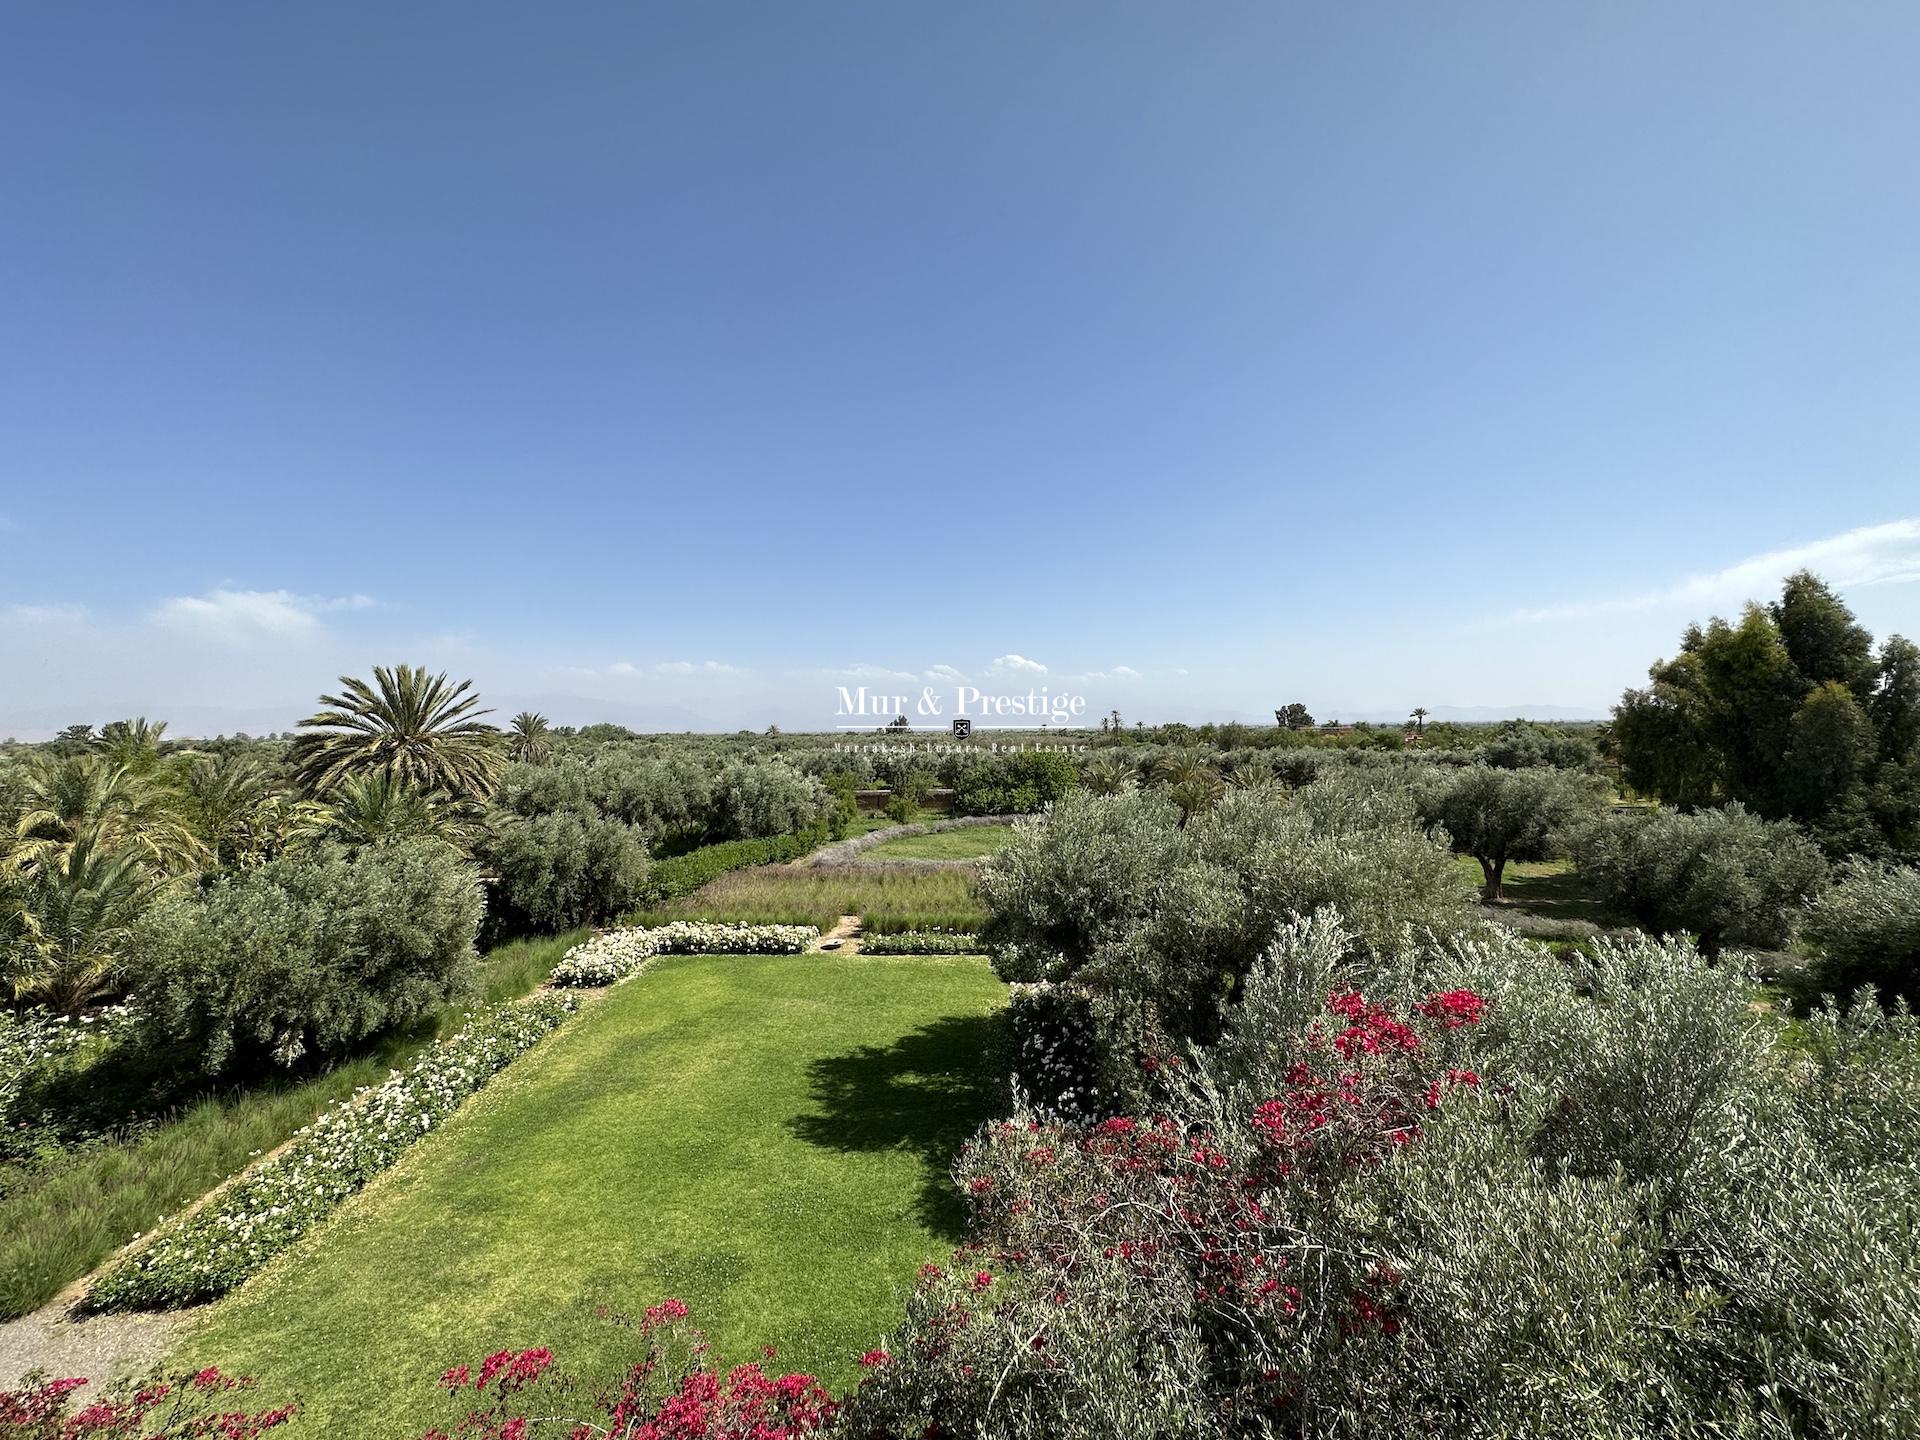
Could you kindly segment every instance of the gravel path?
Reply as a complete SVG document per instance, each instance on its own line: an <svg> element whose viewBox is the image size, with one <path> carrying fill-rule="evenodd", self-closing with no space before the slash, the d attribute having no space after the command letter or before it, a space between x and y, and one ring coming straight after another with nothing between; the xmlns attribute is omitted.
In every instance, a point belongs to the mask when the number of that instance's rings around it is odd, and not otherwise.
<svg viewBox="0 0 1920 1440"><path fill-rule="evenodd" d="M51 1378L85 1377L95 1390L111 1379L143 1373L158 1363L167 1352L172 1332L180 1317L170 1314L105 1315L80 1319L69 1318L64 1301L58 1300L29 1315L0 1324L0 1388L15 1386L29 1371L44 1371Z"/></svg>
<svg viewBox="0 0 1920 1440"><path fill-rule="evenodd" d="M847 954L858 953L861 949L861 917L857 915L843 915L832 929L822 935L809 949L815 951L825 950L829 942L838 942L833 947L837 952Z"/></svg>

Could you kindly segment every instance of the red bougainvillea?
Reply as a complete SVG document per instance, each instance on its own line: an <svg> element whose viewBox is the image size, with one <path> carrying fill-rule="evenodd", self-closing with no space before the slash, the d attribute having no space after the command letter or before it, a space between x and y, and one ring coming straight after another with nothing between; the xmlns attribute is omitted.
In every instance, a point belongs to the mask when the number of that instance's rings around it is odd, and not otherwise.
<svg viewBox="0 0 1920 1440"><path fill-rule="evenodd" d="M545 1348L497 1351L474 1365L460 1364L445 1371L440 1381L464 1412L447 1426L426 1431L420 1440L533 1440L537 1436L566 1436L570 1440L788 1440L821 1432L837 1411L837 1403L811 1374L767 1375L756 1362L719 1370L707 1363L707 1344L698 1331L684 1325L689 1313L684 1303L671 1298L647 1309L635 1323L614 1316L615 1323L631 1323L642 1338L643 1355L614 1385L587 1389L554 1369L554 1355ZM883 1365L885 1352L875 1352L862 1363ZM531 1405L531 1391L543 1390L539 1406Z"/></svg>
<svg viewBox="0 0 1920 1440"><path fill-rule="evenodd" d="M7 1440L204 1440L250 1440L286 1423L295 1415L292 1404L255 1411L232 1407L234 1399L254 1385L250 1378L228 1376L211 1367L187 1374L151 1378L137 1386L79 1405L77 1392L90 1382L78 1377L37 1382L16 1390L0 1390L0 1436Z"/></svg>

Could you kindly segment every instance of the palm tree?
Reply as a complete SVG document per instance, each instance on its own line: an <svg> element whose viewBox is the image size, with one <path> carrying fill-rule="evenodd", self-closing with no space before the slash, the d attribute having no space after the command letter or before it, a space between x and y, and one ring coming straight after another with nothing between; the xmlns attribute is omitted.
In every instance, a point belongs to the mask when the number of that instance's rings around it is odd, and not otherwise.
<svg viewBox="0 0 1920 1440"><path fill-rule="evenodd" d="M300 722L300 728L316 732L298 737L295 750L300 779L312 795L322 795L344 776L385 772L423 792L440 790L457 797L484 799L491 795L506 761L496 729L477 718L491 711L479 709L470 679L451 685L445 673L430 677L424 668L405 665L375 668L373 686L355 677L340 676L345 694L319 697L328 708Z"/></svg>
<svg viewBox="0 0 1920 1440"><path fill-rule="evenodd" d="M477 803L452 801L443 794L425 794L385 770L368 775L343 777L326 796L315 827L318 834L354 845L375 844L404 838L431 837L465 849L472 839L479 814Z"/></svg>
<svg viewBox="0 0 1920 1440"><path fill-rule="evenodd" d="M544 764L551 754L549 723L545 716L536 712L522 711L514 716L508 734L508 756L515 762L537 765ZM777 734L777 727L770 727L769 734Z"/></svg>
<svg viewBox="0 0 1920 1440"><path fill-rule="evenodd" d="M144 716L133 719L114 721L102 726L94 747L112 764L140 774L150 773L159 763L161 743L167 728L167 722L150 722Z"/></svg>
<svg viewBox="0 0 1920 1440"><path fill-rule="evenodd" d="M1154 768L1156 778L1165 789L1168 796L1181 810L1180 827L1184 828L1194 815L1212 807L1223 791L1224 785L1208 751L1201 746L1180 746L1171 748L1156 761Z"/></svg>
<svg viewBox="0 0 1920 1440"><path fill-rule="evenodd" d="M1284 798L1288 791L1278 766L1271 757L1265 754L1255 754L1239 763L1230 776L1230 784L1238 789L1273 798Z"/></svg>
<svg viewBox="0 0 1920 1440"><path fill-rule="evenodd" d="M1088 761L1083 772L1083 784L1089 792L1098 795L1111 795L1120 794L1135 788L1134 766L1120 755L1108 753L1095 756Z"/></svg>
<svg viewBox="0 0 1920 1440"><path fill-rule="evenodd" d="M141 855L131 849L104 846L91 834L82 836L56 858L37 867L17 900L5 977L15 999L41 1002L70 1015L120 988L120 955L133 924L165 884L153 878Z"/></svg>
<svg viewBox="0 0 1920 1440"><path fill-rule="evenodd" d="M1212 754L1199 745L1170 747L1154 764L1155 777L1162 783L1170 787L1195 780L1218 781L1218 772L1212 763Z"/></svg>
<svg viewBox="0 0 1920 1440"><path fill-rule="evenodd" d="M181 873L207 859L208 850L175 810L174 797L152 782L99 756L48 757L29 767L22 790L22 806L14 828L14 844L3 863L15 871L57 862L85 836L106 847L126 846L146 862L168 873Z"/></svg>
<svg viewBox="0 0 1920 1440"><path fill-rule="evenodd" d="M217 866L236 865L255 851L256 817L273 797L274 787L265 770L256 761L241 755L231 754L215 758L201 757L186 772L182 784L184 813L201 841L207 846Z"/></svg>
<svg viewBox="0 0 1920 1440"><path fill-rule="evenodd" d="M1422 733L1424 729L1424 720L1430 712L1423 707L1415 707L1410 714L1410 718L1414 720L1417 733Z"/></svg>
<svg viewBox="0 0 1920 1440"><path fill-rule="evenodd" d="M1175 781L1167 787L1166 794L1180 810L1179 825L1183 830L1195 815L1211 808L1221 797L1224 787L1218 777L1210 773L1192 775Z"/></svg>

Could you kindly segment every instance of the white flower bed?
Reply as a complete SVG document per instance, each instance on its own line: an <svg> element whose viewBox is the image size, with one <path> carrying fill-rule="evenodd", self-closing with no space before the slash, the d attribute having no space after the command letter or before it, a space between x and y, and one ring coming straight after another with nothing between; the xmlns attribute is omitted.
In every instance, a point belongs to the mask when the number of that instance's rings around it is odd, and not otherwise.
<svg viewBox="0 0 1920 1440"><path fill-rule="evenodd" d="M137 1025L139 1019L132 1005L118 1005L73 1018L36 1009L17 1013L0 1009L0 1125L12 1123L15 1103L29 1084L90 1044L113 1044Z"/></svg>
<svg viewBox="0 0 1920 1440"><path fill-rule="evenodd" d="M461 1031L404 1072L334 1107L294 1137L287 1149L197 1213L163 1224L151 1242L104 1274L87 1297L87 1307L98 1311L179 1307L226 1293L291 1244L443 1120L506 1065L556 1028L578 1005L574 997L549 995L524 1003L502 1005L474 1016Z"/></svg>
<svg viewBox="0 0 1920 1440"><path fill-rule="evenodd" d="M611 985L638 972L653 956L664 954L798 954L820 936L817 927L801 925L758 925L717 922L677 921L659 927L614 929L572 948L553 970L550 983L557 987L597 987Z"/></svg>

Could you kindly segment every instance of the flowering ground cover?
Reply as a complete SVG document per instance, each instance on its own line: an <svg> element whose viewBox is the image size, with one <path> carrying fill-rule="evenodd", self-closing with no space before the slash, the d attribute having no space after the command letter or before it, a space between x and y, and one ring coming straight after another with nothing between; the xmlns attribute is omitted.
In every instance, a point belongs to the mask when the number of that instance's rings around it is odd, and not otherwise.
<svg viewBox="0 0 1920 1440"><path fill-rule="evenodd" d="M946 1169L968 1136L996 1110L987 1039L1005 992L983 959L818 954L660 958L530 1054L339 1212L319 1243L297 1248L208 1312L183 1341L180 1358L255 1375L275 1393L299 1393L305 1423L323 1432L338 1419L368 1434L416 1434L442 1414L430 1379L471 1356L476 1335L497 1346L548 1347L584 1371L619 1365L633 1338L604 1313L635 1315L668 1295L686 1301L726 1357L754 1360L763 1341L779 1347L778 1368L810 1370L840 1389L895 1322L921 1263L946 1257L965 1225Z"/></svg>

